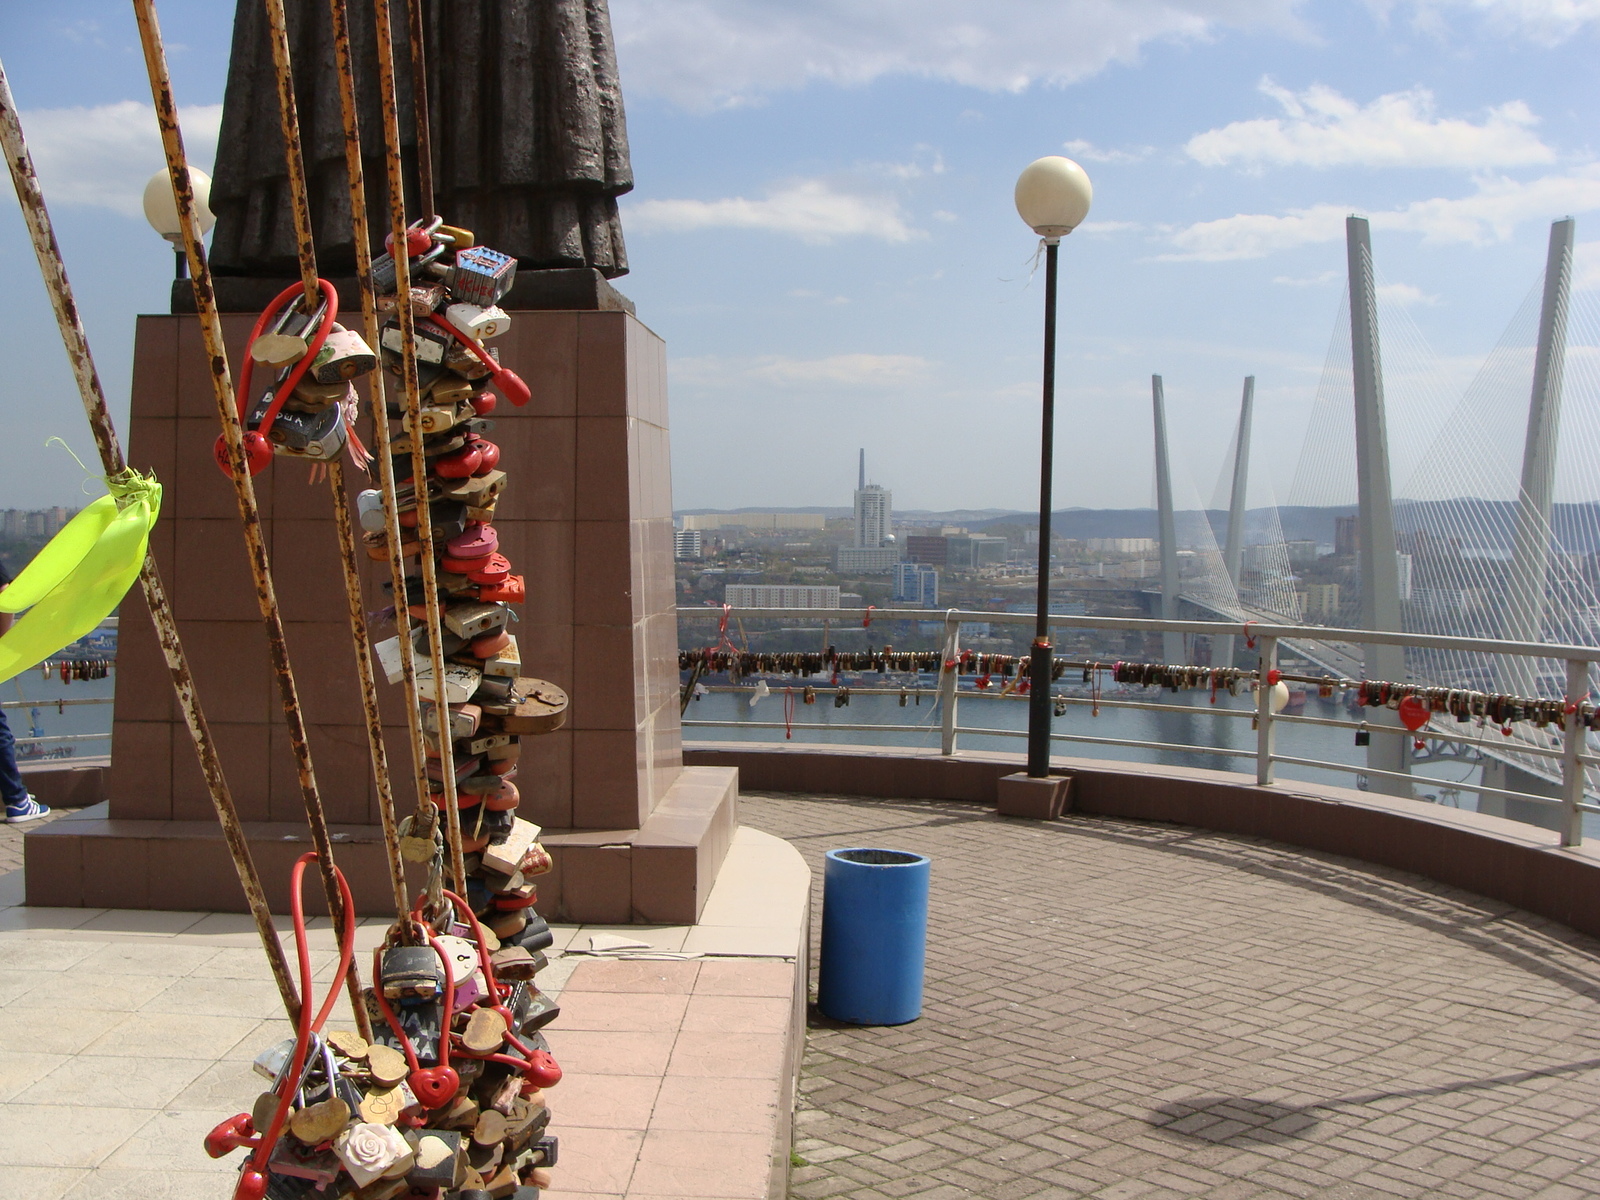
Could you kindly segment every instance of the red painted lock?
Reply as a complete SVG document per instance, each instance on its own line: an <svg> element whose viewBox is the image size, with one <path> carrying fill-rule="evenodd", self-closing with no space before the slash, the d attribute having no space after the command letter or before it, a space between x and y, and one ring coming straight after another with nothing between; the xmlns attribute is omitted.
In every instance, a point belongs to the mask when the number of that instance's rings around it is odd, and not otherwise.
<svg viewBox="0 0 1600 1200"><path fill-rule="evenodd" d="M473 639L469 644L470 653L479 660L491 658L511 644L512 636L502 628Z"/></svg>
<svg viewBox="0 0 1600 1200"><path fill-rule="evenodd" d="M252 1163L245 1166L240 1175L234 1194L234 1200L262 1200L266 1196L269 1182L267 1175Z"/></svg>
<svg viewBox="0 0 1600 1200"><path fill-rule="evenodd" d="M426 253L433 247L433 241L429 234L421 229L411 228L406 231L407 257L415 257ZM385 246L392 256L394 250L394 236L391 232L385 239Z"/></svg>
<svg viewBox="0 0 1600 1200"><path fill-rule="evenodd" d="M412 1071L408 1081L412 1091L425 1108L431 1110L440 1108L454 1098L460 1088L460 1080L456 1070L447 1066L438 1066Z"/></svg>
<svg viewBox="0 0 1600 1200"><path fill-rule="evenodd" d="M1398 712L1401 722L1409 731L1416 732L1429 722L1429 708L1414 695L1409 695L1400 700Z"/></svg>
<svg viewBox="0 0 1600 1200"><path fill-rule="evenodd" d="M507 811L516 809L520 802L520 794L515 785L509 781L503 781L495 791L488 793L484 797L488 811Z"/></svg>
<svg viewBox="0 0 1600 1200"><path fill-rule="evenodd" d="M469 444L451 453L442 455L432 461L432 473L441 479L465 479L477 473L481 462L481 453L475 444Z"/></svg>
<svg viewBox="0 0 1600 1200"><path fill-rule="evenodd" d="M478 476L486 475L496 468L501 456L500 449L496 444L483 439L479 439L473 443L479 451L481 458L479 468L473 473Z"/></svg>
<svg viewBox="0 0 1600 1200"><path fill-rule="evenodd" d="M516 373L508 368L499 368L493 372L493 382L509 402L518 407L525 406L531 399L531 389Z"/></svg>
<svg viewBox="0 0 1600 1200"><path fill-rule="evenodd" d="M524 576L510 575L501 584L480 586L477 590L478 597L481 601L520 604L526 601L526 589Z"/></svg>
<svg viewBox="0 0 1600 1200"><path fill-rule="evenodd" d="M241 1113L218 1124L206 1136L203 1144L208 1155L213 1158L221 1158L241 1146L254 1146L255 1131L251 1114Z"/></svg>
<svg viewBox="0 0 1600 1200"><path fill-rule="evenodd" d="M548 1052L536 1049L529 1055L529 1065L523 1072L525 1079L522 1090L525 1095L532 1090L551 1087L560 1082L563 1072L554 1058Z"/></svg>
<svg viewBox="0 0 1600 1200"><path fill-rule="evenodd" d="M467 572L468 578L475 583L492 585L501 583L509 576L510 570L509 560L501 553L491 553L482 565L473 570Z"/></svg>
<svg viewBox="0 0 1600 1200"><path fill-rule="evenodd" d="M491 392L484 391L471 398L470 403L476 415L480 417L486 417L493 413L497 405L497 397Z"/></svg>
<svg viewBox="0 0 1600 1200"><path fill-rule="evenodd" d="M255 431L246 431L242 438L245 461L249 473L252 477L261 473L272 461L273 453L271 445L263 435ZM219 468L225 476L232 479L233 472L229 459L227 443L224 436L219 435L214 445L214 458Z"/></svg>

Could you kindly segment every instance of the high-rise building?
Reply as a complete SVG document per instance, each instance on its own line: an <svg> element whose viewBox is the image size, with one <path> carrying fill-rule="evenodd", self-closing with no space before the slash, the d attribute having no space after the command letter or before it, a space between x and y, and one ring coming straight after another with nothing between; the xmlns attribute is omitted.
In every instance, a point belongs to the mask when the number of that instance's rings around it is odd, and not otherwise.
<svg viewBox="0 0 1600 1200"><path fill-rule="evenodd" d="M858 483L854 498L854 533L852 546L838 548L835 568L842 573L885 573L893 569L899 558L899 552L892 530L892 493L879 485L866 483L863 448L861 452Z"/></svg>
<svg viewBox="0 0 1600 1200"><path fill-rule="evenodd" d="M1357 517L1353 515L1335 518L1335 554L1342 557L1355 557L1359 552L1359 538Z"/></svg>
<svg viewBox="0 0 1600 1200"><path fill-rule="evenodd" d="M931 567L910 561L898 563L894 569L894 585L893 602L931 608L938 604L938 572Z"/></svg>
<svg viewBox="0 0 1600 1200"><path fill-rule="evenodd" d="M878 548L893 544L892 523L892 493L877 484L868 485L866 481L863 449L861 453L858 487L854 499L854 547L859 548Z"/></svg>
<svg viewBox="0 0 1600 1200"><path fill-rule="evenodd" d="M698 560L703 556L702 533L696 529L683 529L675 532L674 538L675 546L675 558L681 560Z"/></svg>

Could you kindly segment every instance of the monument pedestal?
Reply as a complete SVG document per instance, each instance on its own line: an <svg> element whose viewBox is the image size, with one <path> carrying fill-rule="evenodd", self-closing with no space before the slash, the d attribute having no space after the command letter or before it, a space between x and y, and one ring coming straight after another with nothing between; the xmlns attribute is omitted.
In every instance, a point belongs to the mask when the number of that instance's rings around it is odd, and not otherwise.
<svg viewBox="0 0 1600 1200"><path fill-rule="evenodd" d="M542 826L557 869L539 880L539 911L550 918L586 922L695 921L737 824L736 772L682 766L664 343L629 311L520 310L494 346L531 387L534 401L520 411L502 401L492 416L508 482L494 521L503 551L528 585L514 625L526 674L557 682L571 696L568 723L555 733L525 739L520 769L521 814ZM165 484L164 511L152 540L226 775L276 908L286 897L287 864L307 846L304 812L246 559L232 487L211 459L218 426L198 323L192 316L142 316L138 321L127 460ZM112 752L105 804L27 835L28 904L243 911L244 906L142 598L136 589L122 605ZM390 905L328 486L309 481L309 465L280 457L255 482L322 799L362 913L381 914ZM401 687L378 681L393 789L401 815L416 804ZM368 613L388 607L387 564L368 563L365 578ZM239 363L253 314L224 317L231 362ZM347 465L348 500L368 482ZM374 641L391 632L373 622Z"/></svg>

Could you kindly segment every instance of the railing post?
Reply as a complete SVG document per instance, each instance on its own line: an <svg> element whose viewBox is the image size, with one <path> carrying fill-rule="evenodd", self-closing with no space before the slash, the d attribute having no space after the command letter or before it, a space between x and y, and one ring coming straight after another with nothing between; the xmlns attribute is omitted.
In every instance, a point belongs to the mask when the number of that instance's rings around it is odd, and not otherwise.
<svg viewBox="0 0 1600 1200"><path fill-rule="evenodd" d="M1565 817L1562 829L1562 846L1577 846L1581 844L1583 813L1579 806L1584 799L1586 770L1580 759L1586 745L1586 728L1578 709L1588 690L1589 662L1570 659L1567 664L1565 725L1562 762L1562 795Z"/></svg>
<svg viewBox="0 0 1600 1200"><path fill-rule="evenodd" d="M955 661L959 654L959 634L960 622L952 614L946 617L946 632L942 652L942 657L938 687L940 700L943 706L941 710L941 754L947 756L953 755L956 749L957 703L958 670L944 665Z"/></svg>
<svg viewBox="0 0 1600 1200"><path fill-rule="evenodd" d="M1258 786L1272 784L1274 777L1274 734L1273 713L1271 708L1272 688L1268 681L1269 672L1275 667L1277 638L1260 634L1257 639L1258 653L1258 675L1256 693L1257 716L1256 727L1256 770Z"/></svg>

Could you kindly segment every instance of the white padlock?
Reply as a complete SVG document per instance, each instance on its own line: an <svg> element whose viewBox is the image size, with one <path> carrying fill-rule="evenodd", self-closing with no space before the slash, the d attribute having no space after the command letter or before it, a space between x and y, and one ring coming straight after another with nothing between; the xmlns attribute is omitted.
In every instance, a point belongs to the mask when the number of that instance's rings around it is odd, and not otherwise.
<svg viewBox="0 0 1600 1200"><path fill-rule="evenodd" d="M479 340L488 340L506 332L510 324L509 315L498 306L483 307L463 302L449 304L445 311L446 320L463 333Z"/></svg>

